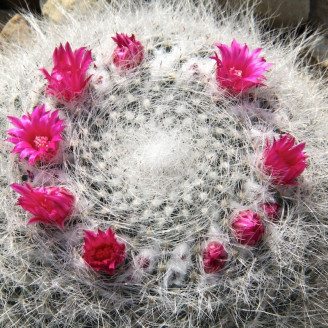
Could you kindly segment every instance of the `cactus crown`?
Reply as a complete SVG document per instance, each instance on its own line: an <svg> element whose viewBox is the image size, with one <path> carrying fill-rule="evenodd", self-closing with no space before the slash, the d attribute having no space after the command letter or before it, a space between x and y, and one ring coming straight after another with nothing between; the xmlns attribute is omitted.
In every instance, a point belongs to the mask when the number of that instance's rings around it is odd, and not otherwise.
<svg viewBox="0 0 328 328"><path fill-rule="evenodd" d="M8 126L6 115L21 116L37 103L45 103L48 109L59 108L66 127L57 155L51 162L32 166L11 154L8 165L9 144L1 149L1 185L4 191L2 202L1 231L2 242L0 271L3 312L0 323L4 325L52 327L107 327L112 323L119 327L153 326L198 327L213 324L231 328L244 325L298 327L303 324L318 326L327 320L324 302L324 267L327 263L326 227L322 221L327 215L325 152L326 91L322 89L322 81L313 81L295 58L315 39L292 40L286 45L259 29L251 17L239 12L228 15L206 3L197 6L172 0L166 5L156 1L149 4L113 1L94 4L83 13L65 12L67 20L59 24L27 17L34 29L33 46L8 48L8 54L0 53L0 97L3 110L0 118L3 140ZM266 75L266 87L254 88L241 95L228 95L218 85L215 74L215 62L209 58L214 54L214 43L230 44L233 38L253 49L261 47L267 60L275 64ZM28 179L36 186L64 186L75 195L75 209L63 232L51 227L26 226L25 212L14 208L15 199L7 187L8 182L21 182ZM52 49L68 40L74 49L85 46L91 49L95 63L88 72L92 75L87 92L81 98L70 103L60 102L45 93L45 82L38 68L45 67L50 71ZM269 176L260 167L267 140L288 132L299 141L306 141L306 150L311 162L297 187L273 186ZM110 226L127 249L126 259L112 276L91 271L82 259L84 230L108 230ZM145 59L138 67L125 73L110 62L115 45L110 36L122 31L133 35L144 45ZM260 213L267 230L261 242L255 247L243 245L233 238L231 222L244 209ZM204 272L203 253L208 245L224 246L224 267L217 272ZM264 215L262 203L281 204L280 221L275 224ZM317 316L308 315L314 309L319 312Z"/></svg>

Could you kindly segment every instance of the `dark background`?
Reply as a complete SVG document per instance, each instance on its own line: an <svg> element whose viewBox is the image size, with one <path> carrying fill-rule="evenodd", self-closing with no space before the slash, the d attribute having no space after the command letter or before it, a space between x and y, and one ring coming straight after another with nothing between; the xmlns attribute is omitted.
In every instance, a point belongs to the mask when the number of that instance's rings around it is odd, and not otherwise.
<svg viewBox="0 0 328 328"><path fill-rule="evenodd" d="M0 33L4 26L7 22L14 14L23 10L29 10L34 13L37 14L41 14L41 10L39 0L0 0Z"/></svg>
<svg viewBox="0 0 328 328"><path fill-rule="evenodd" d="M34 12L40 13L40 9L39 0L0 0L0 9L9 10L16 9L29 9Z"/></svg>

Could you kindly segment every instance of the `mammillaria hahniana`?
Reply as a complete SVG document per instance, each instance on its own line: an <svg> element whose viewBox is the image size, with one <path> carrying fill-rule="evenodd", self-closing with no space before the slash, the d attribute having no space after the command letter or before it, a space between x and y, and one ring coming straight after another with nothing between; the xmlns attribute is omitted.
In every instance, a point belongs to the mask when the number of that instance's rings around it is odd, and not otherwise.
<svg viewBox="0 0 328 328"><path fill-rule="evenodd" d="M328 177L326 173L327 154L326 150L327 92L320 80L313 79L297 60L297 55L313 44L313 39L301 39L283 43L257 27L252 17L239 13L226 14L209 0L196 6L182 1L137 2L127 0L84 4L88 10L82 13L63 11L67 19L59 24L27 17L33 30L31 46L8 46L8 51L0 53L0 96L2 109L0 119L3 140L10 125L6 116L21 117L37 104L45 104L47 108L59 109L66 126L60 146L60 161L32 165L10 153L12 146L8 141L0 150L2 200L0 262L1 301L0 325L19 327L37 326L52 327L105 327L113 324L118 327L141 326L196 327L218 326L227 327L276 327L324 326L328 319L325 305L327 252L327 236L325 219L328 215L326 189ZM256 85L239 93L232 93L218 83L216 62L212 60L216 42L229 47L233 39L252 50L262 48L261 56L274 65L264 73L266 86ZM15 205L17 196L7 185L13 182L23 184L24 179L35 188L63 186L75 196L74 211L64 230L40 224L26 225L28 214ZM68 41L72 49L90 49L93 61L84 78L91 76L83 92L70 100L47 94L47 83L38 68L49 67L54 49ZM297 179L297 186L272 183L272 174L263 171L263 156L267 141L289 133L301 144L306 141L307 167ZM125 257L112 274L92 269L83 258L85 231L108 231L109 227L125 247ZM110 38L118 32L134 36L144 46L144 58L141 65L129 70L116 69L112 56L117 44ZM261 242L252 246L240 244L234 237L231 225L234 214L247 210L259 214L266 229ZM223 245L229 257L218 272L205 273L203 252L212 240ZM278 221L273 223L260 206L279 202L282 210Z"/></svg>

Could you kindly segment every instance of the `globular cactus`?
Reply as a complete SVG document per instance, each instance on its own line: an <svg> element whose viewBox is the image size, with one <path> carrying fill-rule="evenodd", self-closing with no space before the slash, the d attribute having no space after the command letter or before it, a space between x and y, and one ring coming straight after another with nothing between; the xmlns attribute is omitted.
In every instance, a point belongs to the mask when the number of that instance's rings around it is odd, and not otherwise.
<svg viewBox="0 0 328 328"><path fill-rule="evenodd" d="M317 37L289 37L288 42L263 30L255 21L249 10L227 13L209 1L195 5L186 1L127 1L86 2L82 12L61 11L65 18L60 24L26 15L33 30L30 43L23 46L9 45L0 54L1 138L8 138L7 129L14 129L7 116L21 118L43 104L51 112L57 110L65 128L55 153L48 161L31 163L23 156L10 152L14 146L8 141L1 145L1 190L0 249L1 305L0 326L6 327L317 327L327 325L327 191L327 92L322 78L314 78L300 56L315 44ZM18 196L8 185L29 183L30 188L53 187L64 188L74 196L74 207L69 216L60 216L66 222L62 231L55 225L27 224L31 215L15 205ZM253 73L258 76L247 84L233 83L245 73L241 68L224 65L225 71L220 71L220 53L213 59L216 42L222 51L228 51L231 43L258 61ZM68 58L64 65L52 67L51 57L56 46L58 58L66 58L65 50L85 59L84 64L73 64ZM108 246L118 250L105 271L106 261L94 265L94 260L109 253ZM37 130L29 142L34 147L46 147L47 139L40 139ZM104 240L94 246L97 230ZM74 78L73 67L83 70ZM47 206L44 198L37 206ZM36 144L34 137L44 143Z"/></svg>

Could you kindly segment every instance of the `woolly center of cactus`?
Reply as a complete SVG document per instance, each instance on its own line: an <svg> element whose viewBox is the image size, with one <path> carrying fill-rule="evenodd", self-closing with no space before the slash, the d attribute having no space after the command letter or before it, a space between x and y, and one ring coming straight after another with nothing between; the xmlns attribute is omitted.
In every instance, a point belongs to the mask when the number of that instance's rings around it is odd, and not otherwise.
<svg viewBox="0 0 328 328"><path fill-rule="evenodd" d="M128 185L133 189L135 188L139 190L145 195L152 197L160 193L166 193L174 188L183 179L187 167L193 164L188 161L193 157L191 149L185 135L182 135L180 131L176 130L166 131L168 130L161 130L157 131L151 128L146 128L145 130L137 131L132 135L126 138L123 144L123 155L119 162L119 166L125 168L124 173L124 178Z"/></svg>
<svg viewBox="0 0 328 328"><path fill-rule="evenodd" d="M188 153L188 146L183 140L179 139L179 136L175 136L174 133L169 133L162 131L146 138L149 140L146 140L139 145L137 147L135 151L132 155L133 160L139 165L141 170L146 170L157 171L168 169L172 169L178 167L182 165Z"/></svg>

